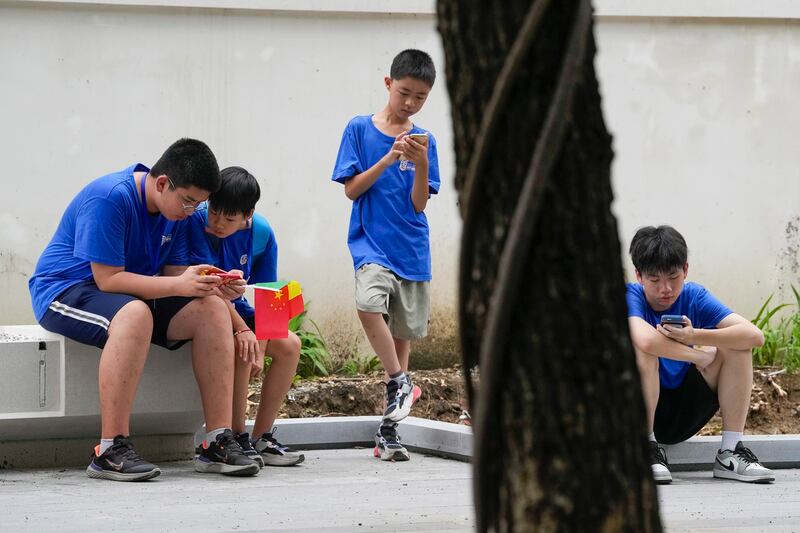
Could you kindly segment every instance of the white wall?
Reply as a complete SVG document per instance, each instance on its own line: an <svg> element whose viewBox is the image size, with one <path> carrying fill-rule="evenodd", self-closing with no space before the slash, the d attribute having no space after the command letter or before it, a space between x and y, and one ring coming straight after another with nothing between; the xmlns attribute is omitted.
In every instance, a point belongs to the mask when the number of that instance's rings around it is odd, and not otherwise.
<svg viewBox="0 0 800 533"><path fill-rule="evenodd" d="M214 0L49 2L0 2L0 150L4 172L0 202L0 324L32 323L26 281L69 200L88 180L136 161L152 164L166 146L181 135L206 140L224 165L242 164L260 178L265 194L258 208L274 224L281 247L280 275L301 280L315 316L332 328L353 327L352 268L345 240L350 207L340 186L328 181L343 127L350 116L380 110L386 97L382 82L394 53L406 47L426 48L433 56L441 76L417 122L433 131L439 142L443 187L427 210L432 227L434 307L452 317L460 224L452 184L453 158L442 49L435 28L433 0L398 3L385 0L242 0L223 2ZM744 315L754 313L761 297L798 279L800 179L795 161L797 135L790 129L800 118L794 99L800 75L800 13L794 4L775 0L766 8L739 0L726 2L675 2L670 9L655 1L600 0L598 4L598 65L607 122L615 137L614 181L623 248L639 225L670 222L686 235L691 251L691 277L707 284Z"/></svg>

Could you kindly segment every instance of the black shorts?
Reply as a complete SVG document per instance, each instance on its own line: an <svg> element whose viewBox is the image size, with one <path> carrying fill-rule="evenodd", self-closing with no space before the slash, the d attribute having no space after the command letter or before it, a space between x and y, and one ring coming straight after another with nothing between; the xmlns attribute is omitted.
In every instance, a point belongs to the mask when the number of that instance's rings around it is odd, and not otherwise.
<svg viewBox="0 0 800 533"><path fill-rule="evenodd" d="M691 365L681 385L675 389L661 389L654 419L654 431L657 442L664 444L674 444L685 441L695 435L716 413L719 408L717 393L710 388L696 367Z"/></svg>
<svg viewBox="0 0 800 533"><path fill-rule="evenodd" d="M99 289L93 280L88 280L74 285L63 292L52 302L40 322L45 329L85 344L103 348L108 340L107 330L116 313L126 304L139 298L126 294L104 292ZM179 348L190 339L167 341L167 329L172 318L186 305L194 299L189 297L167 297L153 300L141 300L150 307L153 317L153 328L151 342L171 350Z"/></svg>

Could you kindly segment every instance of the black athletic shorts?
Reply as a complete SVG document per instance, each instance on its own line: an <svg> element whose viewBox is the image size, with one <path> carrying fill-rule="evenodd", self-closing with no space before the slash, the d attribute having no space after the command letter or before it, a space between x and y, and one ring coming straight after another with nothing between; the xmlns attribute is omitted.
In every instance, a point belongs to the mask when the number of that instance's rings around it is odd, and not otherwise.
<svg viewBox="0 0 800 533"><path fill-rule="evenodd" d="M685 441L695 435L716 413L719 408L717 393L710 388L696 367L691 365L681 385L675 389L661 389L654 419L654 431L657 442L664 444L674 444Z"/></svg>

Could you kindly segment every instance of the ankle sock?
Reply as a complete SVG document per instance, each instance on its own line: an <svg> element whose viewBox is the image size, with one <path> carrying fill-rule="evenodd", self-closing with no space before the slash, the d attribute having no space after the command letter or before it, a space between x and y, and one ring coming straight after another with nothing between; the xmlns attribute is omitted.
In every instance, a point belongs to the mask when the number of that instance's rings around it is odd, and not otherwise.
<svg viewBox="0 0 800 533"><path fill-rule="evenodd" d="M651 442L657 442L654 432L651 432L648 436L648 440Z"/></svg>
<svg viewBox="0 0 800 533"><path fill-rule="evenodd" d="M393 376L390 375L390 380L395 381L398 383L402 383L406 376L405 372L401 371L401 372Z"/></svg>
<svg viewBox="0 0 800 533"><path fill-rule="evenodd" d="M206 433L206 439L205 439L207 443L215 442L218 435L221 435L227 428L218 428Z"/></svg>
<svg viewBox="0 0 800 533"><path fill-rule="evenodd" d="M720 450L734 450L738 442L742 440L743 436L743 432L728 431L722 430L722 439L720 447Z"/></svg>
<svg viewBox="0 0 800 533"><path fill-rule="evenodd" d="M113 445L114 441L113 437L112 439L101 439L99 447L99 452L98 456L103 454L108 449Z"/></svg>

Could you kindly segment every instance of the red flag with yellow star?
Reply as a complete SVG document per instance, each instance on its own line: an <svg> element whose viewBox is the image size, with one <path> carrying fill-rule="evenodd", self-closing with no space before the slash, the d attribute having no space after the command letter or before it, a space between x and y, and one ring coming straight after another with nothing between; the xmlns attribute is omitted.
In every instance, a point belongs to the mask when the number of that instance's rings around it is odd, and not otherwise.
<svg viewBox="0 0 800 533"><path fill-rule="evenodd" d="M258 340L288 338L288 324L290 319L300 314L305 309L300 285L295 281L288 282L282 281L268 283L260 283L253 286L255 290L255 310L256 336Z"/></svg>

